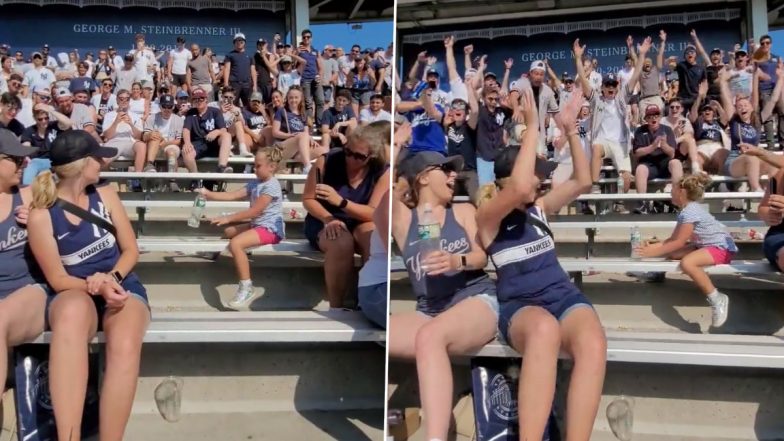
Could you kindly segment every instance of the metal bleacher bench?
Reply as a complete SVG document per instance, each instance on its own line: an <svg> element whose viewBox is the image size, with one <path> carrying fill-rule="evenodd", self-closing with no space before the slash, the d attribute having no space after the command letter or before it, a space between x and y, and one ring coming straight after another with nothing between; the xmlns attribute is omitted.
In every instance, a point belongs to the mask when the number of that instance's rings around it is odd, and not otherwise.
<svg viewBox="0 0 784 441"><path fill-rule="evenodd" d="M781 336L715 334L693 334L666 332L642 332L606 330L607 344L607 360L614 362L669 364L753 368L784 368L784 347ZM499 357L521 357L514 349L497 341L492 341L477 352L462 354L468 356ZM565 354L561 354L561 358L568 358Z"/></svg>
<svg viewBox="0 0 784 441"><path fill-rule="evenodd" d="M251 311L249 312L153 312L150 325L144 338L144 343L298 343L383 342L385 338L385 331L374 326L358 311ZM47 344L51 342L51 332L46 332L32 343ZM104 341L103 333L99 333L93 343L99 343Z"/></svg>

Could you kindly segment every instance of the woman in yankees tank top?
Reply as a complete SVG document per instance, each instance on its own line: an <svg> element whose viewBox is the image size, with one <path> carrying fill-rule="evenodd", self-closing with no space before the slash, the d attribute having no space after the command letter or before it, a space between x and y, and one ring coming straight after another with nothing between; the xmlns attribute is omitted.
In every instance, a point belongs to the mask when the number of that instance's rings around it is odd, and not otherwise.
<svg viewBox="0 0 784 441"><path fill-rule="evenodd" d="M536 156L538 133L538 115L531 88L524 91L522 98L527 129L521 146L509 147L496 157L494 168L497 182L482 188L477 218L479 240L497 268L497 290L500 307L499 330L513 348L523 356L518 399L519 404L520 440L541 440L546 427L554 396L558 355L561 349L570 354L574 361L569 388L566 413L566 432L569 440L589 440L601 396L606 358L606 341L601 323L590 302L571 281L558 262L552 237L545 214L557 212L591 187L590 169L578 135L575 121L581 104L580 92L576 91L556 119L562 133L568 138L574 169L572 178L541 197L538 193L540 179L545 177L546 163Z"/></svg>
<svg viewBox="0 0 784 441"><path fill-rule="evenodd" d="M0 378L7 378L8 362L6 355L11 347L34 340L43 332L46 300L46 290L45 281L28 247L28 237L25 225L28 217L27 205L33 199L29 188L19 188L25 157L35 153L36 149L23 146L13 132L0 128L0 219L0 290L0 331L5 338L0 338Z"/></svg>
<svg viewBox="0 0 784 441"><path fill-rule="evenodd" d="M455 156L447 158L437 152L425 151L410 155L398 164L397 174L406 180L398 183L398 194L394 201L391 228L393 236L402 253L412 287L417 299L416 311L394 314L389 319L389 357L416 359L422 407L426 415L426 440L446 441L450 425L453 393L452 372L447 349L458 353L479 349L494 338L497 328L498 305L495 294L495 285L484 270L488 257L476 243L475 207L470 204L451 204L457 173L462 167L462 157ZM440 225L440 250L427 256L418 235L418 224L426 206L430 206L435 219ZM409 189L404 194L400 194L402 188Z"/></svg>
<svg viewBox="0 0 784 441"><path fill-rule="evenodd" d="M115 190L109 186L96 187L103 158L111 158L117 154L116 148L102 147L86 131L74 130L59 135L52 146L51 159L54 172L59 179L56 186L51 172L47 171L37 176L33 186L33 208L29 219L31 248L52 290L47 307L48 321L52 331L49 381L59 441L80 439L81 419L88 377L88 345L98 330L103 329L106 341L106 366L101 393L100 438L110 440L121 440L129 417L137 383L142 341L150 318L146 291L133 270L139 254L135 236L124 208ZM67 212L55 201L59 198L102 218L115 226L116 235L96 224Z"/></svg>

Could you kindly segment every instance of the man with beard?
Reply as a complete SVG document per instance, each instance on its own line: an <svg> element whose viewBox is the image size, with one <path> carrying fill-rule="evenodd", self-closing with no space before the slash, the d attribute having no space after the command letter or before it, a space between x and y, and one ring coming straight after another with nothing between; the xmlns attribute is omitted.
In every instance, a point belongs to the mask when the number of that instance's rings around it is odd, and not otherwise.
<svg viewBox="0 0 784 441"><path fill-rule="evenodd" d="M510 86L509 102L513 112L513 119L518 124L522 124L524 110L521 106L520 100L524 89L529 81L538 110L539 120L539 141L536 152L540 155L546 155L547 151L546 140L548 122L551 117L559 111L559 106L556 100L553 90L544 82L546 73L546 67L544 62L540 60L536 60L531 63L527 81L523 78L513 82Z"/></svg>
<svg viewBox="0 0 784 441"><path fill-rule="evenodd" d="M59 88L55 93L55 98L58 110L63 114L70 118L73 123L73 129L86 131L94 137L98 142L103 143L103 141L97 132L96 127L96 121L93 117L89 107L83 104L75 103L73 96L69 89L65 88Z"/></svg>
<svg viewBox="0 0 784 441"><path fill-rule="evenodd" d="M645 124L641 126L635 131L633 145L633 154L638 163L635 173L636 192L641 193L646 193L648 180L660 178L670 178L672 183L677 183L683 175L682 162L676 157L677 149L675 134L671 128L661 123L661 111L658 106L651 104L644 111L644 118ZM649 214L652 209L652 203L648 201L640 201L638 207L633 211L637 214Z"/></svg>
<svg viewBox="0 0 784 441"><path fill-rule="evenodd" d="M664 101L661 95L661 77L660 73L664 62L664 49L667 39L667 35L664 30L660 30L660 44L655 65L650 58L644 58L642 66L642 71L639 77L640 92L639 109L641 109L639 123L644 122L644 113L650 105L656 105L662 114L664 110ZM637 55L633 48L630 52L635 64L637 63Z"/></svg>

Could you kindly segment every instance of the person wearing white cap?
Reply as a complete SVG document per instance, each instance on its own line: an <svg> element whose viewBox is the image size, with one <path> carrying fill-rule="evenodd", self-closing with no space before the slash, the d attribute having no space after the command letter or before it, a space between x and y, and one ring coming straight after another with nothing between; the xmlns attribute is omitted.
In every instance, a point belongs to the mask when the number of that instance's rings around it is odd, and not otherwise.
<svg viewBox="0 0 784 441"><path fill-rule="evenodd" d="M235 104L239 106L240 100L244 106L249 104L249 98L251 93L257 91L257 72L251 56L246 53L246 39L244 33L238 33L234 35L234 49L224 58L224 66L222 82L223 87L231 86L236 92Z"/></svg>
<svg viewBox="0 0 784 441"><path fill-rule="evenodd" d="M93 118L93 113L87 105L74 103L73 96L68 88L60 88L55 90L55 97L56 107L59 112L69 117L73 123L72 129L83 130L89 133L99 142L103 142L98 133L96 127L96 119Z"/></svg>
<svg viewBox="0 0 784 441"><path fill-rule="evenodd" d="M541 155L546 154L546 139L548 120L555 114L559 112L559 106L556 100L553 90L545 83L546 71L546 66L544 62L540 60L536 60L531 63L529 70L527 79L521 78L510 85L509 101L513 111L513 118L517 124L522 123L523 115L523 111L520 101L524 89L530 86L538 109L539 127L539 142L537 146L537 152Z"/></svg>

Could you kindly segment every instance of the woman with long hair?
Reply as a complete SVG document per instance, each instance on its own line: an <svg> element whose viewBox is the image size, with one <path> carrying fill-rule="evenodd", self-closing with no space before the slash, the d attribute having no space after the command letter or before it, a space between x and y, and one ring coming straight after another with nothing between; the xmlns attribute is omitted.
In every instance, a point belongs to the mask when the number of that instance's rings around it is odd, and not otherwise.
<svg viewBox="0 0 784 441"><path fill-rule="evenodd" d="M355 60L355 65L347 77L346 86L351 89L352 101L352 108L355 115L359 115L360 110L368 106L370 98L373 94L373 91L377 80L375 76L375 71L371 68L367 57L357 57Z"/></svg>
<svg viewBox="0 0 784 441"><path fill-rule="evenodd" d="M138 380L142 341L150 319L150 313L146 290L133 270L139 255L135 234L117 193L112 186L96 186L103 160L116 156L118 149L100 146L92 136L80 129L61 133L54 142L50 155L53 168L38 175L33 184L33 199L29 222L31 248L53 292L48 301L47 317L52 333L50 352L49 384L56 422L58 441L81 440L80 430L88 377L88 345L100 328L104 332L106 344L106 366L102 383L100 407L100 439L121 441L129 418ZM94 219L75 214L71 211L87 211Z"/></svg>
<svg viewBox="0 0 784 441"><path fill-rule="evenodd" d="M26 157L34 153L35 149L23 146L13 133L4 129L0 129L0 213L4 213L0 222L0 235L3 239L0 243L0 331L4 337L0 339L0 378L6 378L8 367L7 353L11 347L33 340L43 332L47 292L44 278L41 274L28 246L28 231L26 227L28 216L28 205L33 198L29 187L20 188L23 165Z"/></svg>
<svg viewBox="0 0 784 441"><path fill-rule="evenodd" d="M488 257L476 241L477 226L474 206L468 203L452 204L457 175L463 165L463 158L459 156L446 157L436 152L424 151L406 157L396 167L397 180L392 216L392 234L402 254L417 301L416 311L391 315L389 322L389 353L391 357L416 359L421 402L426 418L426 440L447 440L452 408L453 382L449 353L462 353L480 348L494 338L497 329L498 307L495 284L484 270ZM418 224L426 212L440 225L441 250L428 252L418 234Z"/></svg>
<svg viewBox="0 0 784 441"><path fill-rule="evenodd" d="M291 159L298 153L303 166L303 172L307 174L311 168L311 158L326 153L320 145L311 140L303 92L299 86L292 86L286 95L286 104L275 113L272 128L272 135L283 150L283 161Z"/></svg>
<svg viewBox="0 0 784 441"><path fill-rule="evenodd" d="M738 95L733 98L729 85L729 75L728 71L722 71L719 77L722 102L722 106L727 114L731 116L729 121L730 143L730 151L723 168L723 174L736 178L747 178L752 192L764 192L760 179L760 175L772 175L777 172L776 168L756 156L742 154L748 149L757 147L761 138L762 121L766 121L772 114L775 106L779 105L784 84L784 68L780 62L776 72L778 81L772 93L772 97L758 113L759 94L757 80L753 81L752 97ZM760 71L755 71L754 75L758 76Z"/></svg>
<svg viewBox="0 0 784 441"><path fill-rule="evenodd" d="M523 358L518 398L520 429L520 440L541 440L551 411L555 388L558 355L564 349L574 361L568 393L566 415L566 432L569 440L589 440L600 401L606 363L606 341L600 321L590 302L570 280L558 261L553 238L545 214L557 212L591 187L590 170L575 123L581 102L581 93L575 92L563 110L556 117L557 124L569 143L574 172L572 178L544 195L539 194L540 180L537 164L538 114L532 90L528 87L521 96L527 128L521 146L509 147L497 156L494 166L496 181L482 188L477 216L478 238L497 269L497 289L500 306L499 330L506 340Z"/></svg>
<svg viewBox="0 0 784 441"><path fill-rule="evenodd" d="M303 194L303 204L308 213L305 220L305 235L312 247L325 253L324 269L327 297L331 308L341 308L350 283L347 276L354 269L354 253L358 251L366 262L370 254L370 240L373 229L373 213L383 195L389 188L388 172L389 154L388 150L389 128L382 130L368 126L349 135L349 143L344 149L334 149L327 154L319 157L307 177Z"/></svg>

